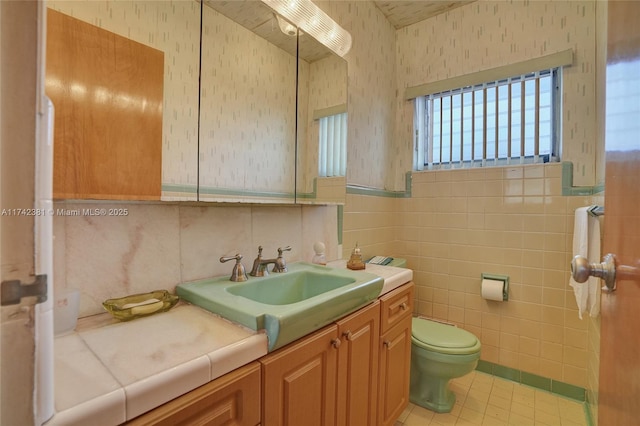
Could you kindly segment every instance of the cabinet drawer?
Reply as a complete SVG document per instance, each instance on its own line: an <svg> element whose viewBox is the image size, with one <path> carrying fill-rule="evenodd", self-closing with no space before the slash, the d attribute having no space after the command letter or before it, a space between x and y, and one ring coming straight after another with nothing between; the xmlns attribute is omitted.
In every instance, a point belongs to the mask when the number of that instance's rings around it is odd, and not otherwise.
<svg viewBox="0 0 640 426"><path fill-rule="evenodd" d="M128 426L159 425L173 426L180 425L191 425L195 424L213 426L221 425L252 426L259 424L261 409L260 401L261 375L261 367L259 362L253 362L194 390L155 409L127 423Z"/></svg>
<svg viewBox="0 0 640 426"><path fill-rule="evenodd" d="M414 288L415 286L413 282L409 282L385 295L380 298L381 304L381 333L385 333L392 327L403 319L412 314L414 307Z"/></svg>

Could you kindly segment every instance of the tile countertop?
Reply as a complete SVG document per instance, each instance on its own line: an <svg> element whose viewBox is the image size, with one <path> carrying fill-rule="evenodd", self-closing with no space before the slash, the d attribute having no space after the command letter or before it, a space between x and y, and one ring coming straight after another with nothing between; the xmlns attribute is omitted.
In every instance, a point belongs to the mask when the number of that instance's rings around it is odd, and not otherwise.
<svg viewBox="0 0 640 426"><path fill-rule="evenodd" d="M170 311L126 322L114 322L108 314L99 315L98 322L107 321L108 325L86 323L97 321L93 316L80 320L76 332L54 338L54 393L56 413L46 425L118 425L267 354L267 335L240 326L192 305L180 303Z"/></svg>
<svg viewBox="0 0 640 426"><path fill-rule="evenodd" d="M80 319L75 332L54 338L54 393L56 413L45 425L84 425L88 424L115 425L123 423L267 354L267 334L248 329L195 306L181 302L170 311L126 322L120 322L105 314ZM385 280L381 295L386 293L413 279L413 271L405 268L367 264L365 271L381 276ZM327 265L336 268L346 268L346 260L337 260Z"/></svg>
<svg viewBox="0 0 640 426"><path fill-rule="evenodd" d="M380 294L383 295L408 282L413 279L413 271L409 269L392 266L386 266L366 263L363 271L377 275L384 279L384 284ZM328 262L327 266L335 268L346 268L347 260L335 260L337 261Z"/></svg>

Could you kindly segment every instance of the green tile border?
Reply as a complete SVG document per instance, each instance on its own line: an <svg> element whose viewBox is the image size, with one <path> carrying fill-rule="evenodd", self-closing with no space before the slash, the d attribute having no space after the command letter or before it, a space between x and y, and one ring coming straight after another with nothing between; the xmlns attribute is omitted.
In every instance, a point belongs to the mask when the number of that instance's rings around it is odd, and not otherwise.
<svg viewBox="0 0 640 426"><path fill-rule="evenodd" d="M222 195L240 197L270 198L295 199L295 193L282 192L278 192L244 191L235 189L221 188L207 187L201 186L199 189L199 193L203 194L212 195Z"/></svg>
<svg viewBox="0 0 640 426"><path fill-rule="evenodd" d="M600 193L604 191L604 184L600 184L593 186L583 186L579 187L573 186L573 163L565 160L562 164L562 196L586 196Z"/></svg>
<svg viewBox="0 0 640 426"><path fill-rule="evenodd" d="M492 374L499 377L521 383L521 374L520 370L518 370L511 368L499 365L494 365Z"/></svg>
<svg viewBox="0 0 640 426"><path fill-rule="evenodd" d="M489 374L493 375L493 364L489 362L483 360L479 360L475 370L480 371Z"/></svg>
<svg viewBox="0 0 640 426"><path fill-rule="evenodd" d="M573 186L573 163L568 161L561 162L562 168L562 176L561 180L562 186L562 196L587 196L602 193L604 190L604 182L593 186ZM366 187L351 184L347 184L346 192L350 194L396 198L411 198L412 178L412 171L406 173L405 178L405 191L390 191L382 189Z"/></svg>
<svg viewBox="0 0 640 426"><path fill-rule="evenodd" d="M566 383L558 381L552 381L552 390L553 392L567 397L573 399L584 401L586 401L586 390L580 387Z"/></svg>
<svg viewBox="0 0 640 426"><path fill-rule="evenodd" d="M314 178L313 183L313 187L312 192L308 193L302 192L296 192L296 198L305 199L305 200L310 199L316 199L317 197L317 178Z"/></svg>
<svg viewBox="0 0 640 426"><path fill-rule="evenodd" d="M596 426L597 423L594 421L593 416L591 411L591 407L589 401L587 400L584 404L584 408L585 418L588 426Z"/></svg>
<svg viewBox="0 0 640 426"><path fill-rule="evenodd" d="M586 403L587 399L586 396L587 394L585 389L580 387L559 381L534 374L511 368L487 361L480 360L475 370L530 386L534 388L544 390L567 398Z"/></svg>
<svg viewBox="0 0 640 426"><path fill-rule="evenodd" d="M521 372L521 383L522 383L535 388L545 390L551 392L553 387L552 380L548 378L525 372ZM557 391L552 393L558 393Z"/></svg>
<svg viewBox="0 0 640 426"><path fill-rule="evenodd" d="M337 208L337 223L338 243L339 245L343 244L343 239L344 209L344 205L338 205Z"/></svg>
<svg viewBox="0 0 640 426"><path fill-rule="evenodd" d="M166 192L173 192L189 194L197 194L197 185L191 185L169 184L161 184L161 191Z"/></svg>
<svg viewBox="0 0 640 426"><path fill-rule="evenodd" d="M401 191L390 191L382 189L358 186L357 185L347 184L346 191L347 194L357 195L374 196L392 198L405 198L405 193Z"/></svg>
<svg viewBox="0 0 640 426"><path fill-rule="evenodd" d="M593 186L573 186L573 163L565 160L562 164L562 196L585 196L598 194L604 191L604 183ZM405 174L405 191L391 191L382 189L366 187L350 184L346 184L346 192L349 194L386 197L391 198L411 198L412 194L412 172L410 171ZM205 194L217 195L250 196L269 198L273 197L284 198L293 198L294 194L284 193L256 192L246 192L229 189L203 187L200 191ZM173 192L180 192L189 194L198 192L196 186L168 184L162 184L162 191ZM303 199L312 199L316 198L317 192L316 182L314 178L313 189L309 194L300 192L294 196Z"/></svg>
<svg viewBox="0 0 640 426"><path fill-rule="evenodd" d="M347 184L346 190L347 194L374 196L392 198L411 198L411 191L412 173L408 171L405 175L405 191L391 191L382 189L360 186L351 184Z"/></svg>

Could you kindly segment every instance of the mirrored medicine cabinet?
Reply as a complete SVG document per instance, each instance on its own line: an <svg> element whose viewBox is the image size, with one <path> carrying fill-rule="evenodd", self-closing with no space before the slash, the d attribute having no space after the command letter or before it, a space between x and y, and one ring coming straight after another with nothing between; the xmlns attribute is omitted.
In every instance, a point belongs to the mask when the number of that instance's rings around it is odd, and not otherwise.
<svg viewBox="0 0 640 426"><path fill-rule="evenodd" d="M344 204L345 178L318 178L318 112L347 106L347 66L345 61L308 35L281 29L275 13L260 1L207 1L201 2L131 1L106 2L53 0L47 3L51 12L97 27L98 33L78 44L83 63L92 63L102 72L85 71L91 78L70 74L73 70L48 58L61 54L52 45L58 15L48 18L52 24L48 29L46 90L56 109L54 148L54 197L61 199L104 199L270 203L284 204L305 203ZM71 31L66 23L56 26L66 28L66 38L84 37L93 30L81 26ZM149 181L150 191L139 193L128 184ZM124 187L112 190L119 174ZM108 115L108 108L120 109L119 115ZM117 62L114 71L106 67L110 62ZM115 84L133 78L120 86ZM62 189L61 182L71 186Z"/></svg>

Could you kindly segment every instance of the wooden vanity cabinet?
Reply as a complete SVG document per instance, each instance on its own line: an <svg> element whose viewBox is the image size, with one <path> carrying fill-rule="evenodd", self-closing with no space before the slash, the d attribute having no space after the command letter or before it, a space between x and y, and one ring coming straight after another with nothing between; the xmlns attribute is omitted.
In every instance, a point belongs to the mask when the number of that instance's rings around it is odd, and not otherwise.
<svg viewBox="0 0 640 426"><path fill-rule="evenodd" d="M340 342L338 338L338 326L333 324L261 358L262 368L263 426L316 426L333 425L335 421L337 365Z"/></svg>
<svg viewBox="0 0 640 426"><path fill-rule="evenodd" d="M409 381L411 346L411 322L413 307L414 284L410 282L340 320L263 357L257 361L240 368L131 421L127 425L236 425L291 426L356 426L393 425L409 402Z"/></svg>
<svg viewBox="0 0 640 426"><path fill-rule="evenodd" d="M315 333L262 358L263 370L263 425L293 426L302 425L308 426L343 425L375 426L377 413L378 348L379 332L380 303L376 301Z"/></svg>
<svg viewBox="0 0 640 426"><path fill-rule="evenodd" d="M411 322L413 307L414 285L411 281L341 320L262 358L263 426L323 426L328 425L351 426L393 425L409 402L409 391L411 343Z"/></svg>
<svg viewBox="0 0 640 426"><path fill-rule="evenodd" d="M377 422L377 404L379 352L378 348L380 332L380 302L376 301L343 319L337 322L339 339L341 340L341 345L338 351L338 379L336 420L335 424L341 426L359 425L366 426L375 426Z"/></svg>
<svg viewBox="0 0 640 426"><path fill-rule="evenodd" d="M385 426L394 424L409 402L409 397L411 350L411 338L412 316L414 302L414 283L410 282L381 297L381 334L378 348L380 355L379 378L378 415L378 424Z"/></svg>
<svg viewBox="0 0 640 426"><path fill-rule="evenodd" d="M130 421L127 425L135 426L154 425L176 426L180 425L237 426L255 426L260 424L261 406L260 363L256 361L235 370L196 389Z"/></svg>

